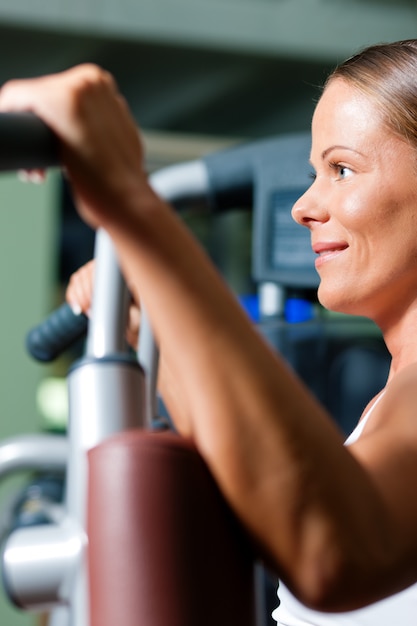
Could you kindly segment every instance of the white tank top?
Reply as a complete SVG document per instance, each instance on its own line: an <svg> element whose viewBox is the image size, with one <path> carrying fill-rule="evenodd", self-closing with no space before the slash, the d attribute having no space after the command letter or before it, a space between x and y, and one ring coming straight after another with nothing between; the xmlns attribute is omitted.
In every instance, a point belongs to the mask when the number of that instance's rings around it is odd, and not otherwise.
<svg viewBox="0 0 417 626"><path fill-rule="evenodd" d="M271 614L279 626L417 626L417 583L401 592L383 600L358 610L341 613L325 613L309 609L299 602L281 582L277 593L281 602L278 608ZM349 437L345 440L345 445L350 445L359 438L373 410L383 396L383 392L363 417Z"/></svg>

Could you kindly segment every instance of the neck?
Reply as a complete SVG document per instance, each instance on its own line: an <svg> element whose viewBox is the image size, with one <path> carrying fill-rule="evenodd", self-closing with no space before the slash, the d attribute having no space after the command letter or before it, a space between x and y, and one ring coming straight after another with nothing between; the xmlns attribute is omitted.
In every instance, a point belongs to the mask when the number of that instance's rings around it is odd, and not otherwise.
<svg viewBox="0 0 417 626"><path fill-rule="evenodd" d="M413 303L413 305L406 310L406 312L382 323L375 321L381 329L386 345L390 353L392 358L388 381L406 367L413 363L417 362L417 303Z"/></svg>

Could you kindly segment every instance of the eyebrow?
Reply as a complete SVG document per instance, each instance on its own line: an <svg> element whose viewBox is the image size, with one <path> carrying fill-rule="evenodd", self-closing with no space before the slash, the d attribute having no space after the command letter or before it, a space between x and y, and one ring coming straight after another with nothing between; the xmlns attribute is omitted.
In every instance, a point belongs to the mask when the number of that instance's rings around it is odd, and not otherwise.
<svg viewBox="0 0 417 626"><path fill-rule="evenodd" d="M348 150L349 151L357 154L363 157L365 156L363 153L347 146L341 145L332 145L324 150L321 155L322 160L323 160L327 157L329 153L336 149Z"/></svg>

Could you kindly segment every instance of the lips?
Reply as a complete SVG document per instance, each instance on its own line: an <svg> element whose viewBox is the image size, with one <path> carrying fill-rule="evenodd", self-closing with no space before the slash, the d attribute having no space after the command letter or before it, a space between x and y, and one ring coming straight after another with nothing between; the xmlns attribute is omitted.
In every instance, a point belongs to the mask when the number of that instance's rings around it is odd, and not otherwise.
<svg viewBox="0 0 417 626"><path fill-rule="evenodd" d="M345 250L348 248L348 244L343 241L339 242L319 242L312 245L312 248L315 253L319 255L315 262L316 268L321 266L322 264L335 258Z"/></svg>

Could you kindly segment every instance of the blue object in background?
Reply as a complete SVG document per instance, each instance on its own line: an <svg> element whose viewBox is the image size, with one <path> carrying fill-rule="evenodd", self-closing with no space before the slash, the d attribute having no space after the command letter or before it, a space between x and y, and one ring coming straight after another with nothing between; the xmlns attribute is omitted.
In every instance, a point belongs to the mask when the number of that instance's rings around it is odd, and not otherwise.
<svg viewBox="0 0 417 626"><path fill-rule="evenodd" d="M314 307L312 303L306 300L299 298L288 298L285 303L284 308L284 316L286 321L290 323L296 323L305 322L310 320L314 318Z"/></svg>
<svg viewBox="0 0 417 626"><path fill-rule="evenodd" d="M251 294L247 295L239 295L239 301L251 320L255 323L259 323L260 319L259 298L257 294Z"/></svg>
<svg viewBox="0 0 417 626"><path fill-rule="evenodd" d="M285 303L284 308L284 319L289 323L297 323L309 321L315 317L314 304L307 300L299 298L288 298ZM260 323L260 315L259 296L256 294L250 294L248 295L239 295L239 301L253 323Z"/></svg>

